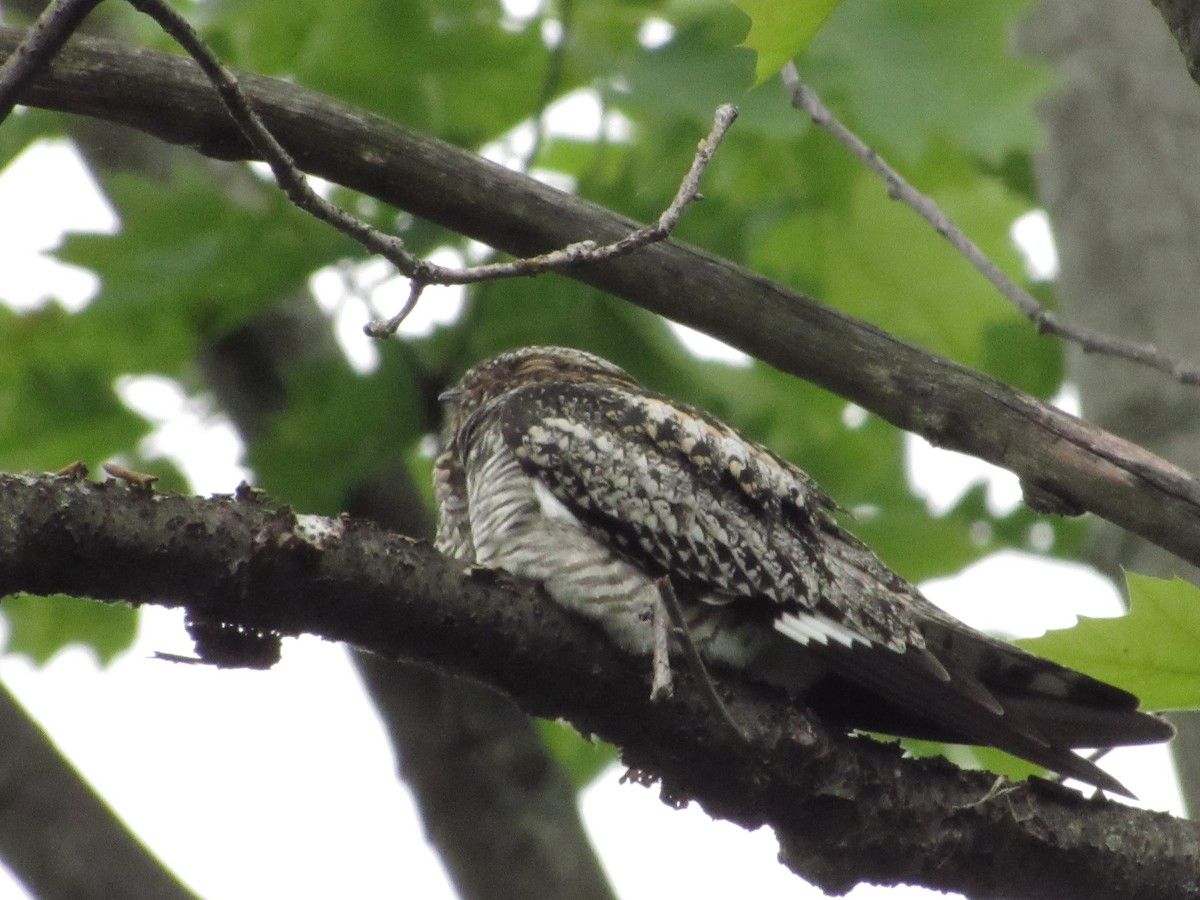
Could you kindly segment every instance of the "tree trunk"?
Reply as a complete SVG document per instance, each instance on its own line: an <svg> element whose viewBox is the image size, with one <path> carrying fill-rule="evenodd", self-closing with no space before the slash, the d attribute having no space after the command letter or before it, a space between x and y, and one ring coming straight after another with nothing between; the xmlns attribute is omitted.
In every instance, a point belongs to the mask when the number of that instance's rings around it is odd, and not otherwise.
<svg viewBox="0 0 1200 900"><path fill-rule="evenodd" d="M1062 266L1056 290L1065 319L1114 335L1152 343L1183 361L1200 362L1200 323L1195 286L1200 282L1200 258L1195 241L1200 228L1200 89L1191 80L1174 40L1151 5L1120 0L1044 0L1022 26L1023 48L1052 65L1060 85L1042 110L1049 140L1036 162L1039 193L1050 215ZM1079 387L1084 418L1134 441L1193 472L1200 471L1200 390L1143 367L1072 348L1069 354L1069 378ZM1179 575L1199 585L1197 570L1131 533L1097 519L1091 554L1094 564L1120 581L1121 568L1159 576ZM1180 714L1172 719L1181 731L1173 747L1188 809L1200 811L1200 717Z"/></svg>

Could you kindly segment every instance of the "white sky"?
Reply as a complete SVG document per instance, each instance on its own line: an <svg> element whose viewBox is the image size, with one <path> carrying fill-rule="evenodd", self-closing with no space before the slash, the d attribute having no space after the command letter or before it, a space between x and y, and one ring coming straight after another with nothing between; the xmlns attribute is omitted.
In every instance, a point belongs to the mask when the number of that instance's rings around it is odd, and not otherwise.
<svg viewBox="0 0 1200 900"><path fill-rule="evenodd" d="M86 649L68 649L40 670L17 657L0 657L0 676L86 776L153 850L206 898L454 897L435 855L427 846L406 788L396 780L389 747L342 649L313 639L286 642L283 662L269 672L228 672L153 660L154 651L191 653L179 614L147 608L136 648L102 671ZM644 788L618 785L614 769L585 792L581 806L594 842L623 900L754 896L760 900L821 896L776 864L774 837L711 821L699 810L671 811ZM66 270L42 254L59 241L63 222L90 229L111 229L116 224L66 146L42 145L0 175L0 300L20 309L31 309L53 295L74 310L85 304L96 283L90 274ZM1057 564L1011 552L990 557L959 576L927 585L930 595L976 626L1029 634L1069 624L1074 613L1114 614L1118 606L1113 586L1083 566ZM125 383L127 397L159 426L151 447L182 460L200 492L230 491L246 473L238 467L239 442L231 427L200 398L188 398L168 379L141 378ZM913 476L933 508L946 508L973 481L990 478L990 501L1000 509L1016 501L1011 477L964 457L914 442L910 442ZM404 301L386 271L364 268L354 272L326 273L316 284L323 308L337 316L348 352L367 315L370 288L387 284L379 308ZM1153 809L1181 809L1164 749L1114 751L1105 764ZM853 898L943 896L913 889L894 891L861 886ZM0 898L26 896L21 888L0 870ZM426 329L434 323L414 321L407 328ZM352 291L337 291L349 279Z"/></svg>

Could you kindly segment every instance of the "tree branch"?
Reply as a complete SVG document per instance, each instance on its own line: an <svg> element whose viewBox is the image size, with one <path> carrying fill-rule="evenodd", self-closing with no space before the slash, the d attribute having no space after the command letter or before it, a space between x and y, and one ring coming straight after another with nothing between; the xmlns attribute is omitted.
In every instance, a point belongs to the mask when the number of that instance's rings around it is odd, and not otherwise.
<svg viewBox="0 0 1200 900"><path fill-rule="evenodd" d="M1200 484L1185 472L1134 445L982 375L920 349L730 263L672 240L644 247L634 255L569 271L571 276L722 339L764 361L828 389L939 445L972 454L1019 474L1030 503L1043 510L1094 512L1200 565ZM613 242L637 229L636 223L456 148L281 81L244 74L238 78L270 130L304 170L355 189L511 253L527 256L579 241ZM79 39L67 45L48 71L33 79L21 102L118 121L218 158L246 159L253 153L204 78L190 62L167 54L126 50L111 42ZM0 27L0 55L12 51L23 32Z"/></svg>
<svg viewBox="0 0 1200 900"><path fill-rule="evenodd" d="M1159 11L1182 51L1189 73L1194 81L1200 84L1200 3L1195 0L1150 0Z"/></svg>
<svg viewBox="0 0 1200 900"><path fill-rule="evenodd" d="M34 896L41 898L154 898L158 900L197 900L195 896L138 841L87 784L6 689L0 686L0 725L5 751L0 761L0 842L6 863Z"/></svg>
<svg viewBox="0 0 1200 900"><path fill-rule="evenodd" d="M976 897L1176 898L1200 866L1200 826L1037 782L985 801L993 776L957 770L944 760L902 760L897 747L835 734L770 691L714 671L714 681L749 740L743 744L712 711L690 672L677 671L673 698L650 702L644 661L623 656L597 632L548 600L537 587L491 570L464 571L426 544L390 535L356 519L297 518L288 508L272 509L250 496L206 499L156 495L115 482L97 484L60 477L0 476L0 594L65 592L97 599L189 608L191 615L285 635L312 633L390 657L408 659L487 683L509 694L530 714L563 718L622 747L626 763L659 782L668 802L699 801L708 812L750 828L766 824L776 829L785 865L829 891L844 891L859 881L919 883Z"/></svg>

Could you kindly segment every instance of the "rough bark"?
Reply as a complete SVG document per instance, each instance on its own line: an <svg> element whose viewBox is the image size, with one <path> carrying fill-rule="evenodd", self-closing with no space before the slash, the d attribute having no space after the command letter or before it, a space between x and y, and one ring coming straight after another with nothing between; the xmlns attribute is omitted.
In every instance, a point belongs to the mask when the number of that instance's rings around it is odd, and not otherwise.
<svg viewBox="0 0 1200 900"><path fill-rule="evenodd" d="M556 898L566 896L611 900L611 891L578 815L573 785L544 747L531 721L503 696L474 684L422 668L358 653L354 659L383 721L398 762L425 820L426 830L462 898ZM327 324L308 299L288 301L263 327L243 329L204 355L203 375L249 442L261 433L270 416L286 407L287 391L282 369L314 355L336 353ZM49 828L0 830L0 855L27 884L43 870L55 874L61 847L70 843L72 828L97 829L104 823L115 831L106 842L91 834L89 844L110 851L103 860L73 859L72 873L93 863L102 874L110 869L138 877L145 863L122 858L118 848L148 855L114 816L107 822L79 817L56 820ZM80 118L72 132L88 160L101 173L130 168L152 173L170 169L170 156L183 150L98 119ZM39 783L40 797L89 790L67 766L52 771L63 777L61 785L47 777ZM19 708L0 704L0 733L36 728ZM12 794L9 812L13 821L34 822L50 805L20 806L30 795ZM260 183L244 183L240 171L225 166L216 174L231 192L263 189ZM427 526L427 513L419 508L390 508L392 528L410 531L396 516L416 517L416 528ZM139 881L111 891L110 896L156 896L151 880L143 893ZM48 897L84 895L56 890L42 877L39 892ZM363 492L377 500L390 497L390 483ZM387 504L370 510L376 516L390 513ZM216 165L192 153L190 163ZM410 478L401 470L391 477Z"/></svg>
<svg viewBox="0 0 1200 900"><path fill-rule="evenodd" d="M1037 810L1031 816L1004 801L972 805L987 785L977 777L951 773L938 764L902 764L938 780L938 789L910 794L891 781L899 762L892 751L823 734L815 724L762 707L751 690L744 711L765 727L791 729L789 741L776 730L755 735L750 751L722 748L721 726L683 732L666 705L638 716L638 693L603 678L604 657L587 657L583 671L552 655L554 678L577 676L578 684L535 684L491 672L488 641L496 639L493 618L452 605L453 590L438 597L444 627L467 624L473 651L445 663L498 683L548 715L573 696L579 719L628 737L629 758L665 775L675 796L703 793L707 806L746 823L769 820L779 828L786 860L828 888L843 888L858 877L923 881L987 896L1175 896L1195 868L1193 832L1162 836L1170 820L1137 818L1131 830L1057 833L1073 817L1091 819L1098 811L1052 792L1029 791L1014 800ZM894 341L884 334L687 248L669 245L578 275L666 314L716 333L769 361L832 388L901 425L1015 469L1042 491L1147 531L1178 551L1196 557L1196 486L1185 475L994 383ZM278 84L263 97L289 147L304 150L304 131L319 123L302 165L344 174L339 180L517 253L543 249L583 237L605 239L629 227L616 217L481 163L468 155ZM130 55L86 62L68 52L83 68L64 65L37 82L26 99L124 121L218 155L237 156L246 151L183 61L137 53L141 74ZM219 591L224 575L205 585L218 593L176 602L202 605L203 616L236 616L260 627L340 627L306 587L286 577L274 593L302 599L295 610L255 611L267 579L313 564L323 579L325 551L287 535L286 516L256 525L278 539L261 551L282 557L241 572L253 585L223 584L239 599L230 606ZM1096 858L1082 878L1036 848L1047 833L1056 843L1131 856ZM393 621L394 646L368 634L369 617L350 617L371 647L420 656ZM810 750L781 767L762 758L761 740L793 746L797 739ZM844 797L859 784L875 787L874 805L860 818ZM333 606L351 605L360 587L386 607L384 599L362 584L326 598ZM1010 841L1018 853L1001 866L992 843ZM1163 841L1184 847L1180 856L1146 857ZM1134 884L1138 864L1167 880ZM958 870L954 853L989 852ZM661 739L681 736L701 746L660 745ZM554 617L543 605L525 626ZM109 94L99 86L117 84L122 70L132 78ZM193 537L217 533L193 522ZM492 632L469 632L482 618ZM923 839L910 844L895 841L898 834ZM821 750L828 739L839 752ZM702 703L691 711L705 719Z"/></svg>
<svg viewBox="0 0 1200 900"><path fill-rule="evenodd" d="M1057 292L1064 315L1073 322L1126 338L1151 342L1182 361L1200 361L1200 326L1195 287L1200 281L1196 236L1200 227L1200 89L1191 81L1167 30L1149 5L1117 0L1045 0L1024 29L1025 45L1057 70L1059 87L1042 109L1049 141L1037 159L1038 191L1051 216L1061 263ZM1200 470L1200 391L1119 360L1073 351L1069 356L1069 377L1079 386L1083 412L1087 419L1193 471ZM1134 534L1098 522L1090 556L1097 566L1123 585L1122 569L1167 577L1177 574L1200 585L1200 571ZM1181 731L1173 746L1189 810L1200 810L1200 718L1181 714L1173 719Z"/></svg>
<svg viewBox="0 0 1200 900"><path fill-rule="evenodd" d="M1200 826L1035 782L992 796L993 776L956 769L944 760L903 760L897 747L833 733L771 691L716 672L717 687L749 738L740 741L705 701L690 672L677 672L674 698L650 702L648 663L623 656L601 635L548 600L538 587L486 569L465 572L424 543L389 535L358 519L298 519L289 509L270 509L246 491L238 498L202 499L155 495L117 483L96 484L53 477L0 476L0 592L69 593L104 600L186 607L194 620L237 624L244 633L321 635L391 658L403 658L483 682L508 694L528 713L567 720L620 746L627 764L661 783L667 800L700 802L708 812L750 828L768 824L777 832L785 865L828 891L846 891L857 882L916 883L979 897L1175 898L1200 889Z"/></svg>

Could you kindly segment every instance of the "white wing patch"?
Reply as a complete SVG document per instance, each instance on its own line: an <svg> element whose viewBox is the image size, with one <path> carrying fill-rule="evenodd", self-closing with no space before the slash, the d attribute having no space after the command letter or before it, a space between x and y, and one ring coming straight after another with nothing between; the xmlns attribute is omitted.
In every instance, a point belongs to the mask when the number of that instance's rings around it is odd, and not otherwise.
<svg viewBox="0 0 1200 900"><path fill-rule="evenodd" d="M782 634L802 645L806 645L814 641L826 646L832 641L851 649L856 643L867 647L872 646L872 640L824 616L804 613L786 613L775 621L774 628Z"/></svg>
<svg viewBox="0 0 1200 900"><path fill-rule="evenodd" d="M548 520L555 520L565 522L576 527L582 527L578 519L553 493L538 477L531 477L534 494L544 517Z"/></svg>

